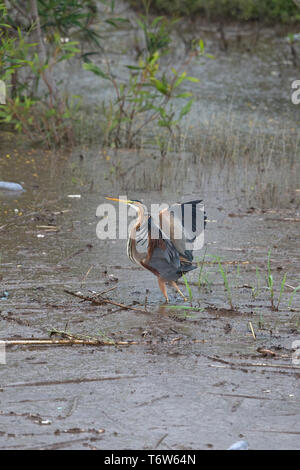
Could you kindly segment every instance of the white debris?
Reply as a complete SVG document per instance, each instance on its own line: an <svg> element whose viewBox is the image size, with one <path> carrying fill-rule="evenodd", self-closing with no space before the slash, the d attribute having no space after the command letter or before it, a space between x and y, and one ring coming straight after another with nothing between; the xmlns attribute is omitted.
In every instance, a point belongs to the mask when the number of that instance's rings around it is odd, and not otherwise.
<svg viewBox="0 0 300 470"><path fill-rule="evenodd" d="M12 182L0 181L0 189L16 191L24 191L23 187L20 184Z"/></svg>
<svg viewBox="0 0 300 470"><path fill-rule="evenodd" d="M227 450L249 450L249 445L247 441L241 440L242 441L238 441L231 445Z"/></svg>

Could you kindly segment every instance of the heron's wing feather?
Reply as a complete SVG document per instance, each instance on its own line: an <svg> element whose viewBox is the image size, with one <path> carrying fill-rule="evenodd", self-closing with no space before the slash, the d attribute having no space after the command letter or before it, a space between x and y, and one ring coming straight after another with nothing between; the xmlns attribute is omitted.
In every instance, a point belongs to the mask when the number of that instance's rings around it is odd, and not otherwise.
<svg viewBox="0 0 300 470"><path fill-rule="evenodd" d="M163 256L168 263L174 264L174 266L178 267L180 266L179 253L178 251L168 236L162 230L153 220L151 216L148 219L148 228L149 246L149 250L150 254L155 248L157 248L163 251Z"/></svg>
<svg viewBox="0 0 300 470"><path fill-rule="evenodd" d="M184 254L180 254L173 242L167 235L153 220L151 216L148 216L146 226L142 224L139 231L141 243L145 243L146 233L148 240L148 247L146 256L142 260L141 264L158 276L166 281L173 280L177 281L182 274L196 268L196 266L192 265L192 258L186 251Z"/></svg>
<svg viewBox="0 0 300 470"><path fill-rule="evenodd" d="M143 265L154 272L156 274L161 276L162 278L171 276L179 270L181 263L179 257L179 253L171 241L154 222L151 216L148 216L146 221L142 222L139 232L139 244L146 244L146 236L147 238L147 253L143 261Z"/></svg>
<svg viewBox="0 0 300 470"><path fill-rule="evenodd" d="M170 235L169 237L176 249L190 261L193 260L192 251L201 248L203 244L204 230L206 222L206 218L204 208L203 200L195 200L180 204L174 204L160 212L160 224L162 231Z"/></svg>
<svg viewBox="0 0 300 470"><path fill-rule="evenodd" d="M167 252L170 260L174 257L175 252L171 241L169 238L153 220L153 219L150 215L146 215L141 223L139 228L136 232L136 245L140 248L142 247L148 251L150 246L150 243L155 240L162 240L166 241Z"/></svg>

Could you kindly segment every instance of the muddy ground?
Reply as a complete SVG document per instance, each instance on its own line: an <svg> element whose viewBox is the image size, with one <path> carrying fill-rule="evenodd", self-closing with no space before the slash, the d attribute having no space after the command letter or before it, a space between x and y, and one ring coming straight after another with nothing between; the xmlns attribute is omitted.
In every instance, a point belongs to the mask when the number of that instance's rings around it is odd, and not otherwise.
<svg viewBox="0 0 300 470"><path fill-rule="evenodd" d="M96 236L96 209L106 194L113 194L111 181L91 181L107 164L92 151L82 159L75 151L71 162L30 150L26 155L11 153L1 166L8 180L11 175L7 161L14 158L15 172L24 181L29 180L35 162L36 184L25 184L27 190L18 197L1 193L1 291L8 291L8 298L0 301L1 339L48 338L51 328L108 340L136 340L139 345L123 346L16 346L8 347L6 365L1 365L1 429L0 440L2 448L126 448L223 449L243 436L253 449L299 448L299 386L300 368L292 362L292 342L299 339L299 297L296 293L290 310L288 306L291 289L285 288L278 312L270 310L270 297L266 285L268 248L272 248L271 267L275 280L277 301L283 273L288 272L287 282L291 287L299 283L299 214L296 209L266 211L256 210L240 211L226 190L211 179L204 191L209 222L206 234L207 254L218 254L225 261L233 298L234 312L229 307L221 276L208 257L203 268L206 282L200 290L193 284L198 282L198 270L189 275L193 295L192 306L202 308L198 311L166 309L155 279L151 274L131 265L126 256L126 241L98 240ZM96 306L65 294L64 288L86 293L103 291L116 286L108 295L113 301L145 309L145 297L148 314L122 310L112 306ZM261 288L254 299L251 287L257 286L256 267L261 271ZM134 194L150 201L159 201L159 193ZM170 304L179 306L183 301L170 292ZM265 357L258 348L271 350L275 355ZM122 158L135 159L135 155L123 153ZM256 335L255 340L249 328L250 320ZM81 182L73 184L74 171ZM167 196L169 201L177 200L174 193ZM68 198L79 193L82 198ZM57 164L51 167L52 157Z"/></svg>
<svg viewBox="0 0 300 470"><path fill-rule="evenodd" d="M292 342L300 340L300 295L298 290L291 301L292 289L299 285L300 245L299 185L291 182L291 172L297 170L282 162L270 161L260 182L268 178L275 182L272 192L274 199L267 198L261 206L262 194L270 188L256 185L259 170L250 163L198 162L194 152L169 155L163 167L164 175L162 191L157 191L162 181L158 175L162 168L156 148L145 148L139 152L102 150L100 145L78 148L69 153L47 152L31 147L21 148L14 144L14 136L5 136L5 146L1 145L0 180L22 182L26 191L19 194L2 191L0 195L0 340L48 338L53 329L108 341L136 341L136 345L81 346L8 346L6 353L6 364L0 364L0 448L8 449L225 449L238 439L247 439L251 449L300 449L300 396L299 389L300 367ZM181 310L182 299L170 291L170 304L177 308L166 308L153 275L131 264L126 255L126 240L99 240L96 236L96 211L106 195L117 196L122 194L149 202L174 202L183 198L203 197L209 220L205 238L205 249L197 255L202 259L206 250L199 289L199 269L188 276L193 295L190 304L195 310ZM244 124L258 114L250 107L260 100L260 121L266 123L266 134L271 133L273 118L296 131L295 107L287 103L289 80L295 73L291 65L286 71L286 88L273 87L277 74L284 80L280 66L271 75L263 54L250 64L247 79L252 85L249 101L242 88L238 88L241 100L234 101L230 80L224 86L216 72L217 63L206 67L204 83L225 93L223 102L215 100L213 91L209 102L223 113L228 103L236 103L237 120ZM116 302L147 310L143 313L110 305L98 306L71 296L64 289L90 294L113 288L108 297ZM277 311L271 309L270 293L267 287L267 261L269 248L271 268L275 286L274 304L278 302L283 275L288 273ZM238 52L220 59L224 78L232 68L232 59L241 80L245 73L243 66L238 68ZM233 306L232 310L218 266L210 255L220 255L228 276ZM258 68L261 72L261 87L255 80Z"/></svg>

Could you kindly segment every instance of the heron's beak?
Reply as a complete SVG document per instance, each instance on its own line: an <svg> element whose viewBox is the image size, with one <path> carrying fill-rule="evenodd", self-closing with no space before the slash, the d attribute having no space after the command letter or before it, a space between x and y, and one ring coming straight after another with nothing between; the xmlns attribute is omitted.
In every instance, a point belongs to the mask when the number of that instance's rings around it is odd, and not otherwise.
<svg viewBox="0 0 300 470"><path fill-rule="evenodd" d="M129 204L133 202L129 200L125 200L117 198L105 197L105 199L115 201L121 202L127 204Z"/></svg>

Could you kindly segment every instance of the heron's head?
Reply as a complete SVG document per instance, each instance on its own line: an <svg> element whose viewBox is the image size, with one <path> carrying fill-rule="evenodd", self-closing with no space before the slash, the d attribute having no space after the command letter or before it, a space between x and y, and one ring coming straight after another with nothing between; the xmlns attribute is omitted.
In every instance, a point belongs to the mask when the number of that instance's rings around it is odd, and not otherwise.
<svg viewBox="0 0 300 470"><path fill-rule="evenodd" d="M130 200L115 198L109 197L105 197L105 199L115 201L126 204L132 207L137 211L141 210L143 208L143 204L141 201L137 200Z"/></svg>

